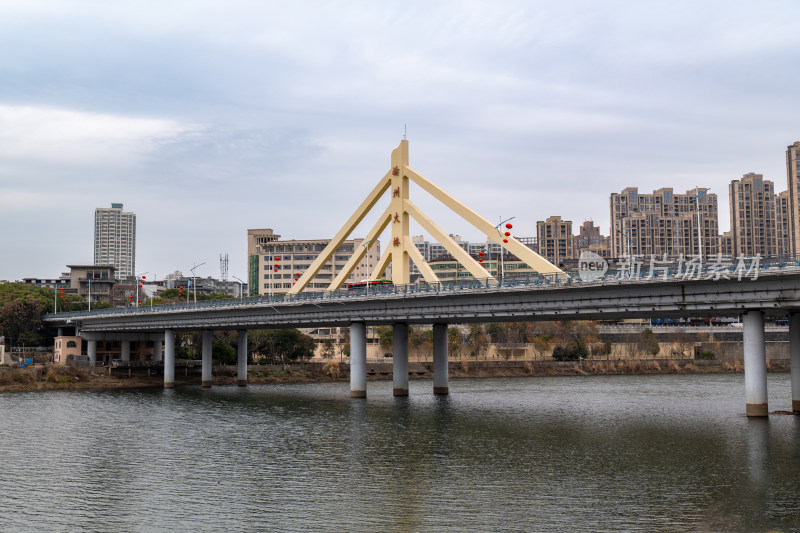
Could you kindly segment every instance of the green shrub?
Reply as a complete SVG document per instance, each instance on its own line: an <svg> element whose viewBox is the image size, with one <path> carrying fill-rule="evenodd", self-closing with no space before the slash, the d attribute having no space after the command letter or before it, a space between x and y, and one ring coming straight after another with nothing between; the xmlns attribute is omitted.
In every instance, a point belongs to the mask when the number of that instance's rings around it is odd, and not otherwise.
<svg viewBox="0 0 800 533"><path fill-rule="evenodd" d="M710 350L702 350L704 351L700 351L695 354L695 359L702 360L715 360L715 352Z"/></svg>
<svg viewBox="0 0 800 533"><path fill-rule="evenodd" d="M578 360L582 358L585 359L588 355L588 350L585 343L581 340L577 340L567 345L559 345L554 348L552 356L554 360L563 361L569 361Z"/></svg>

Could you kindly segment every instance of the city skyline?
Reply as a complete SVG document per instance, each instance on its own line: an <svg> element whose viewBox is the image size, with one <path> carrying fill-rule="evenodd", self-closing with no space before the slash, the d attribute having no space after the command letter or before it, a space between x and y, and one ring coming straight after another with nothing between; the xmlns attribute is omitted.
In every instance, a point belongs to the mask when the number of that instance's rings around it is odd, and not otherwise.
<svg viewBox="0 0 800 533"><path fill-rule="evenodd" d="M5 83L0 90L0 236L3 248L0 279L57 276L65 264L92 262L89 227L95 206L119 202L138 215L136 265L159 276L206 261L197 274L218 276L217 256L230 254L230 274L245 277L246 228L268 227L293 239L329 239L327 228L340 226L388 167L389 153L407 131L411 165L490 221L515 216L515 236L536 235L536 222L556 215L576 223L591 219L608 235L608 194L634 185L646 193L666 186L682 192L699 186L718 196L720 206L728 205L728 183L752 171L785 191L785 148L800 138L791 112L798 74L791 68L800 54L800 39L792 24L800 8L794 1L761 6L727 2L656 4L568 2L558 6L533 6L523 2L423 4L315 4L313 9L239 1L227 6L143 3L102 6L80 0L69 5L46 2L8 2L0 6L0 42L19 52L0 61ZM459 219L442 212L442 229L476 241L481 238ZM730 229L727 211L721 210L719 233Z"/></svg>

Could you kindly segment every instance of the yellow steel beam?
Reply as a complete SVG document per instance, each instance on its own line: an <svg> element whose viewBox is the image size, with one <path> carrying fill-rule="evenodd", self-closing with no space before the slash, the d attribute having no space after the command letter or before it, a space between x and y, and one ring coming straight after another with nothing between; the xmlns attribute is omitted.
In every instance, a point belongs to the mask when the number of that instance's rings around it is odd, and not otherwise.
<svg viewBox="0 0 800 533"><path fill-rule="evenodd" d="M497 242L531 267L538 272L564 274L563 271L512 237L508 237L508 243L502 243L503 237L498 231L493 224L431 182L426 178L409 167L405 167L404 172L411 180L479 230L490 239ZM446 243L439 241L443 246Z"/></svg>
<svg viewBox="0 0 800 533"><path fill-rule="evenodd" d="M475 279L495 278L475 260L448 235L410 201L406 201L406 206L409 214L413 218L427 231L460 263L472 274Z"/></svg>
<svg viewBox="0 0 800 533"><path fill-rule="evenodd" d="M300 278L288 292L291 294L296 294L304 289L336 252L345 240L355 228L362 221L389 186L392 173L391 169L378 183L344 225L306 270Z"/></svg>
<svg viewBox="0 0 800 533"><path fill-rule="evenodd" d="M425 280L429 283L438 283L439 279L425 260L413 242L411 238L407 236L408 241L406 244L406 248L411 259L418 267Z"/></svg>
<svg viewBox="0 0 800 533"><path fill-rule="evenodd" d="M390 209L387 208L367 235L364 241L370 244L358 246L359 250L354 250L354 253L341 269L339 273L329 286L328 290L337 290L344 282L348 278L359 262L367 252L372 245L372 241L382 234L388 225L391 219ZM366 274L369 276L369 272Z"/></svg>
<svg viewBox="0 0 800 533"><path fill-rule="evenodd" d="M383 252L381 257L378 263L373 270L372 274L370 279L377 279L381 278L383 273L392 259L392 253L389 247L386 247Z"/></svg>

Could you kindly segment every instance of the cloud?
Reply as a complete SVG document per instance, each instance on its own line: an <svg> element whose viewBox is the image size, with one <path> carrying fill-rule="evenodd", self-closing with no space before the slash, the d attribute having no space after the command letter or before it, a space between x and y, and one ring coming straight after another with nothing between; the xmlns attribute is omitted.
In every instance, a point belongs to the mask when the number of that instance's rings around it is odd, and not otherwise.
<svg viewBox="0 0 800 533"><path fill-rule="evenodd" d="M0 158L12 161L47 161L52 164L105 164L110 163L125 165L139 158L147 151L150 140L157 137L169 137L180 133L184 128L175 122L162 119L149 119L44 107L0 105Z"/></svg>

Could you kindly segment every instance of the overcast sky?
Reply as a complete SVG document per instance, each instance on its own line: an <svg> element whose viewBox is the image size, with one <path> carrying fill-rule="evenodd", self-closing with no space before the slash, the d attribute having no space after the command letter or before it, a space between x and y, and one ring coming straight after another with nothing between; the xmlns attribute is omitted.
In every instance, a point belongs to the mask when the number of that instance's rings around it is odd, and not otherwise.
<svg viewBox="0 0 800 533"><path fill-rule="evenodd" d="M93 209L119 202L138 215L136 271L159 277L204 262L197 275L219 277L219 254L230 255L230 274L246 279L246 229L270 227L285 238L331 238L389 167L389 157L407 129L411 166L491 221L514 216L516 236L535 235L536 221L558 214L576 225L591 218L608 234L610 193L632 185L647 193L664 186L682 192L699 184L720 195L720 230L728 229L727 184L747 172L759 172L786 190L785 148L800 137L800 1L677 1L437 1L270 2L266 1L68 1L4 0L0 5L0 280L58 276L68 264L93 262ZM411 198L448 232L483 241L478 231L415 188ZM371 216L355 236L363 236L376 219Z"/></svg>

